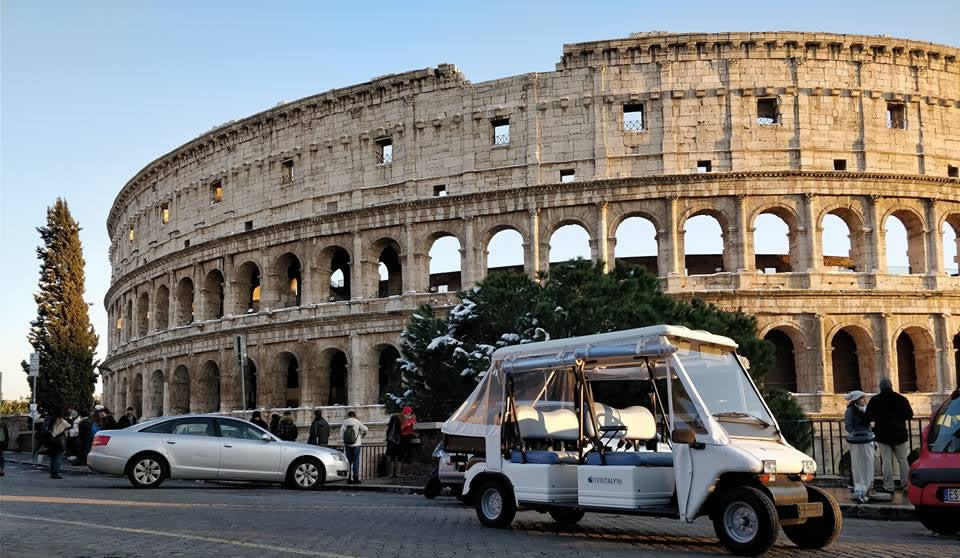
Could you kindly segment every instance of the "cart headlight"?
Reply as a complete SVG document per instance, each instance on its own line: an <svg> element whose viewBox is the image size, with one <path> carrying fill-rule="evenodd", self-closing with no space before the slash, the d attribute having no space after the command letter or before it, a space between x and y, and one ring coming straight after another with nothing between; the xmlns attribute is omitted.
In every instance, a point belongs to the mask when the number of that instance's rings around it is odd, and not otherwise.
<svg viewBox="0 0 960 558"><path fill-rule="evenodd" d="M765 474L776 474L777 471L776 462L775 460L762 460L762 472Z"/></svg>
<svg viewBox="0 0 960 558"><path fill-rule="evenodd" d="M802 460L802 468L801 481L808 482L812 481L817 468L815 460Z"/></svg>

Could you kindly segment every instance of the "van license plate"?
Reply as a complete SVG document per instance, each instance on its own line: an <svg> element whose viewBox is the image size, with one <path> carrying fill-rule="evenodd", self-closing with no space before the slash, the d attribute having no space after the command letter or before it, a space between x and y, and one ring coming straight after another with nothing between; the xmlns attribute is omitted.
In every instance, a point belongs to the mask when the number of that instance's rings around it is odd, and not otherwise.
<svg viewBox="0 0 960 558"><path fill-rule="evenodd" d="M960 488L949 488L944 490L944 502L960 503Z"/></svg>

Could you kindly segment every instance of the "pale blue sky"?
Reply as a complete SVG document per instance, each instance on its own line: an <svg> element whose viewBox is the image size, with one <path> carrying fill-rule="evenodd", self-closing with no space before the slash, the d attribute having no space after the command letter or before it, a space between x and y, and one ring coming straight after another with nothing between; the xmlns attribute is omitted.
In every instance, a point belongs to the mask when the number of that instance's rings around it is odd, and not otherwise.
<svg viewBox="0 0 960 558"><path fill-rule="evenodd" d="M550 71L559 59L563 43L625 36L635 31L732 31L791 30L892 35L955 45L960 44L957 1L899 2L697 2L668 3L626 2L487 2L470 5L453 3L354 3L344 7L312 2L171 1L159 2L48 2L37 0L3 0L0 4L2 86L0 104L0 260L5 266L1 291L7 294L0 329L0 368L5 399L28 392L18 363L30 351L24 335L35 312L32 295L37 279L35 227L43 223L46 208L60 195L66 198L81 225L87 266L87 295L96 329L105 339L106 321L102 300L109 283L105 221L112 200L123 184L149 161L218 124L263 110L277 103L368 80L374 76L447 63L457 64L473 82L536 71Z"/></svg>

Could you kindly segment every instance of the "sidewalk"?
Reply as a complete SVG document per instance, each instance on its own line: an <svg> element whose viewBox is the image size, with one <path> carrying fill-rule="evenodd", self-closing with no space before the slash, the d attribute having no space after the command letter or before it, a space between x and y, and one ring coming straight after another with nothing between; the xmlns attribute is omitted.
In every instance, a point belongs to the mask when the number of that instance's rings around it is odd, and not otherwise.
<svg viewBox="0 0 960 558"><path fill-rule="evenodd" d="M6 452L4 456L7 461L27 465L36 465L32 454L19 452ZM63 466L63 474L86 475L98 474L89 469L86 465L79 466L70 464L68 460L65 460ZM40 456L41 460L39 464L42 469L49 469L49 456Z"/></svg>
<svg viewBox="0 0 960 558"><path fill-rule="evenodd" d="M915 521L914 506L910 504L906 494L899 491L895 492L889 500L881 499L891 495L878 495L871 497L869 502L865 504L860 504L853 501L851 491L845 487L821 487L835 498L840 506L843 516L847 518L854 518L878 520L903 521Z"/></svg>

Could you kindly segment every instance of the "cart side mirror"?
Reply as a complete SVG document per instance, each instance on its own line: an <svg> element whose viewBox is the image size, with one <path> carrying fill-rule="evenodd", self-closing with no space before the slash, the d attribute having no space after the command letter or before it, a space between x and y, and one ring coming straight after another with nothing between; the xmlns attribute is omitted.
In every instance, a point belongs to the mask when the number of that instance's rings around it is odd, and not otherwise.
<svg viewBox="0 0 960 558"><path fill-rule="evenodd" d="M681 444L692 445L696 444L696 438L694 432L688 428L677 428L673 430L671 437L672 442L676 444Z"/></svg>

